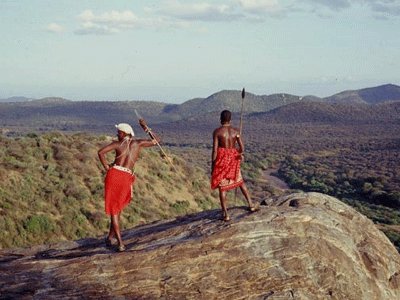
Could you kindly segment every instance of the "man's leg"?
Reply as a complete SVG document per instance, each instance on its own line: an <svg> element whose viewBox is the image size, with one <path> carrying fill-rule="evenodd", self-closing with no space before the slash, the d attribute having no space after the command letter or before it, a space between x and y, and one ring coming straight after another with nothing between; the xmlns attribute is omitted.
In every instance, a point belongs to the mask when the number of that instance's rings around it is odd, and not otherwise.
<svg viewBox="0 0 400 300"><path fill-rule="evenodd" d="M247 188L244 182L243 183L240 187L241 191L248 203L248 204L250 211L255 211L256 208L254 206L252 202Z"/></svg>
<svg viewBox="0 0 400 300"><path fill-rule="evenodd" d="M116 236L113 225L111 216L110 219L110 224L109 233L107 238L110 240Z"/></svg>
<svg viewBox="0 0 400 300"><path fill-rule="evenodd" d="M111 239L116 237L116 233L113 226L112 218L110 216L110 226L109 233L107 237L108 241L111 242ZM121 213L119 213L118 216L118 221L120 224L120 219Z"/></svg>
<svg viewBox="0 0 400 300"><path fill-rule="evenodd" d="M223 190L219 189L219 194L221 206L223 213L223 217L224 221L229 221L230 219L228 215L226 203L226 191L221 191Z"/></svg>
<svg viewBox="0 0 400 300"><path fill-rule="evenodd" d="M122 240L120 232L119 224L120 214L116 215L112 215L111 217L111 220L114 232L116 237L118 241L118 245L120 250L122 251L124 250L124 246Z"/></svg>

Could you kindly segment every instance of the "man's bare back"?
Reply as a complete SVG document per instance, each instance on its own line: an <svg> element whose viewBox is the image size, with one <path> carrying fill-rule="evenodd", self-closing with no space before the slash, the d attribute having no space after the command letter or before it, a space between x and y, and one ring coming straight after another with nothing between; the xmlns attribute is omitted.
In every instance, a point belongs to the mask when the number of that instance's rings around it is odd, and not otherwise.
<svg viewBox="0 0 400 300"><path fill-rule="evenodd" d="M106 153L114 150L116 155L114 161L112 165L117 165L125 168L132 169L138 159L141 148L154 146L154 141L147 139L134 139L133 137L125 136L120 132L118 132L118 141L113 142L99 150L99 157L102 164L107 171L110 166L106 163L105 155Z"/></svg>
<svg viewBox="0 0 400 300"><path fill-rule="evenodd" d="M235 148L237 143L239 147L238 151L241 155L244 151L243 143L239 133L238 129L230 126L230 123L227 123L214 130L213 135L213 142L212 161L215 161L217 154L218 148L226 148L230 149Z"/></svg>
<svg viewBox="0 0 400 300"><path fill-rule="evenodd" d="M98 155L102 165L107 172L105 180L105 201L106 213L110 215L110 228L109 233L105 240L107 247L112 244L111 239L115 237L118 241L118 251L124 251L125 247L123 244L119 224L119 218L122 210L130 201L132 191L132 187L135 177L132 170L138 158L140 152L143 147L150 147L155 145L159 142L159 138L153 134L155 140L143 139L135 139L133 130L129 124L121 123L115 126L118 128L118 139L105 146L98 151ZM115 152L114 162L109 165L106 159L106 154L111 151ZM146 125L143 119L140 124Z"/></svg>
<svg viewBox="0 0 400 300"><path fill-rule="evenodd" d="M221 126L214 130L213 135L212 165L211 168L211 188L219 188L219 192L222 211L224 221L229 221L226 199L226 191L234 188L239 187L247 201L251 212L255 211L256 209L251 201L249 193L240 173L240 163L244 150L243 142L240 135L240 131L236 128L232 127L230 123L231 119L231 112L227 110L221 111ZM232 174L236 174L234 178L232 178Z"/></svg>

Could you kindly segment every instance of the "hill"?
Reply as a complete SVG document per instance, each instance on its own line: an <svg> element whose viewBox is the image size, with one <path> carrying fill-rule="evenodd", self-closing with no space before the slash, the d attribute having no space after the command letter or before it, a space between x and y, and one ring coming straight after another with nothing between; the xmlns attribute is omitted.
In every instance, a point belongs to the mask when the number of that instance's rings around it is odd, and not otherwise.
<svg viewBox="0 0 400 300"><path fill-rule="evenodd" d="M228 109L237 114L241 111L241 91L225 90L216 93L206 98L197 98L189 100L181 104L172 104L150 101L71 101L61 98L54 97L22 102L0 103L0 126L9 133L58 130L63 131L87 131L99 133L110 132L114 124L123 122L132 123L136 122L135 109L151 124L158 124L198 118L203 119L220 112L224 109ZM355 104L376 104L400 100L400 87L390 84L382 86L353 91L347 91L325 98L319 98L311 95L302 97L284 93L258 96L246 91L244 110L245 114L268 112L275 109L292 104L296 104L295 108L303 112L306 110L310 120L314 118L337 118L337 115L344 115L346 108L342 105L354 105L348 111L355 114ZM369 118L367 109L359 107L359 113L347 117ZM309 104L309 102L321 103L321 109L315 104ZM338 106L328 106L323 103L332 104L338 104ZM329 114L320 110L330 109Z"/></svg>
<svg viewBox="0 0 400 300"><path fill-rule="evenodd" d="M233 112L241 112L241 91L229 90L225 90L214 94L206 98L198 98L187 101L180 105L175 106L172 110L168 110L168 114L173 114L178 116L182 119L204 115L214 112L219 112L225 109L227 109ZM248 92L246 92L245 97L246 104L245 109L246 113L253 112L269 111L274 108L291 103L299 101L301 97L288 94L278 94L258 96Z"/></svg>
<svg viewBox="0 0 400 300"><path fill-rule="evenodd" d="M92 136L85 134L65 135L58 133L50 133L45 135L30 134L24 137L14 138L0 137L0 232L0 248L23 246L74 239L103 234L107 229L108 220L104 212L103 183L104 173L97 157L97 149L110 142L110 138L103 136ZM178 174L160 156L157 149L144 149L135 167L136 177L133 200L122 216L122 225L131 226L219 206L215 192L210 191L208 175L194 164L175 156L172 157Z"/></svg>
<svg viewBox="0 0 400 300"><path fill-rule="evenodd" d="M266 112L252 113L244 116L244 132L247 142L254 143L267 143L272 140L296 138L296 142L309 140L311 134L315 137L328 133L339 136L353 138L357 131L363 135L372 137L379 131L379 135L394 138L400 124L400 102L388 102L375 105L359 104L341 104L307 101L292 103ZM212 131L219 126L219 112L215 111L204 115L195 116L182 120L154 125L154 129L162 133L166 141L182 145L187 144L201 144L210 142ZM234 113L232 117L233 126L239 127L240 114Z"/></svg>
<svg viewBox="0 0 400 300"><path fill-rule="evenodd" d="M87 101L72 101L61 98L44 98L35 101L12 103L0 103L0 123L1 127L17 132L51 131L55 130L64 131L78 131L101 132L113 132L114 124L126 122L132 123L136 118L134 110L138 110L140 114L151 122L155 120L156 118L168 105L160 102L128 101L103 102ZM163 121L157 117L157 122Z"/></svg>
<svg viewBox="0 0 400 300"><path fill-rule="evenodd" d="M0 99L0 103L3 102L24 102L33 100L33 98L29 98L20 96L13 96L15 97L3 98L5 99Z"/></svg>
<svg viewBox="0 0 400 300"><path fill-rule="evenodd" d="M372 222L335 198L316 193L295 193L275 199L266 199L269 206L252 215L238 207L231 209L232 222L226 224L219 220L219 211L208 211L141 226L124 231L123 236L127 244L127 252L117 254L105 247L102 237L24 249L12 249L0 251L0 292L3 298L74 298L113 299L118 298L141 299L341 299L355 300L364 299L392 300L400 298L400 257L394 247Z"/></svg>
<svg viewBox="0 0 400 300"><path fill-rule="evenodd" d="M323 99L330 103L356 103L375 104L384 102L389 101L400 101L400 86L389 84L357 90L351 90L342 92Z"/></svg>
<svg viewBox="0 0 400 300"><path fill-rule="evenodd" d="M390 102L380 103L373 106L361 103L349 103L351 104L337 103L307 102L295 103L277 108L268 112L256 113L249 115L249 122L253 120L259 123L265 122L270 123L321 123L337 125L346 123L361 124L370 124L384 122L393 123L400 122L400 101L396 102Z"/></svg>

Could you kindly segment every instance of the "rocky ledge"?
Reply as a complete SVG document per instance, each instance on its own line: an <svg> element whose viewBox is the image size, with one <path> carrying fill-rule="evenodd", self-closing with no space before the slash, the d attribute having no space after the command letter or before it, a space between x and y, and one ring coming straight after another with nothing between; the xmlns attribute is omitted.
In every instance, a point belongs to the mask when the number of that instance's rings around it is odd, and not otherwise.
<svg viewBox="0 0 400 300"><path fill-rule="evenodd" d="M257 213L249 213L244 207L230 208L232 220L228 223L221 222L219 210L207 211L170 220L156 222L124 231L123 235L128 251L120 253L105 247L103 239L87 239L25 249L0 250L0 298L23 299L69 299L77 298L112 299L320 299L400 299L400 256L385 235L377 229L371 221L335 198L317 193L296 193L269 200Z"/></svg>

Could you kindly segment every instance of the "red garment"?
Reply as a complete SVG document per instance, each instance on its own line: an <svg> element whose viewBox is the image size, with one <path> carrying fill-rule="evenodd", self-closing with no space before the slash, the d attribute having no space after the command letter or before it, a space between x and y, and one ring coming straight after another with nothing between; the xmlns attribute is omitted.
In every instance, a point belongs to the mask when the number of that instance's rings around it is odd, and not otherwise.
<svg viewBox="0 0 400 300"><path fill-rule="evenodd" d="M242 185L243 181L240 170L241 157L239 153L236 148L217 148L217 156L215 161L211 179L211 188L215 189L219 187L222 191L230 190Z"/></svg>
<svg viewBox="0 0 400 300"><path fill-rule="evenodd" d="M132 196L132 185L135 180L135 176L131 173L114 168L110 168L107 172L105 180L105 211L107 215L115 215L120 213L124 207L130 203Z"/></svg>

